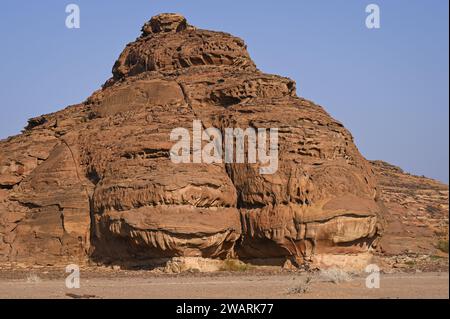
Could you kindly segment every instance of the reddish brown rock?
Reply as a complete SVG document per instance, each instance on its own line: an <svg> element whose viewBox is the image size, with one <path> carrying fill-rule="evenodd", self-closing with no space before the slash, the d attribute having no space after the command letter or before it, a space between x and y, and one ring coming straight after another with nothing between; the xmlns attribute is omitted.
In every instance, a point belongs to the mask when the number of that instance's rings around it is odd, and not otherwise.
<svg viewBox="0 0 450 319"><path fill-rule="evenodd" d="M381 192L381 197L388 209L385 215L387 226L381 243L384 253L388 255L394 255L406 253L419 254L437 254L442 253L439 248L439 242L448 243L448 228L449 214L448 197L449 191L447 185L435 180L406 173L400 168L381 161L372 161L372 166L376 174Z"/></svg>
<svg viewBox="0 0 450 319"><path fill-rule="evenodd" d="M319 106L296 95L295 83L287 78L261 73L252 61L242 40L229 34L195 29L181 15L165 14L153 18L143 27L141 37L127 46L113 67L113 77L84 103L68 107L62 111L32 119L23 134L0 142L0 256L2 260L35 263L54 263L89 258L103 262L130 262L177 256L223 258L234 256L242 258L294 258L300 263L315 254L342 254L369 251L376 247L383 230L383 216L390 217L381 202L372 165L361 156L350 133ZM173 143L169 137L173 128L182 127L192 130L192 122L200 119L205 127L230 128L279 128L279 168L274 175L261 175L258 164L174 164L169 157Z"/></svg>

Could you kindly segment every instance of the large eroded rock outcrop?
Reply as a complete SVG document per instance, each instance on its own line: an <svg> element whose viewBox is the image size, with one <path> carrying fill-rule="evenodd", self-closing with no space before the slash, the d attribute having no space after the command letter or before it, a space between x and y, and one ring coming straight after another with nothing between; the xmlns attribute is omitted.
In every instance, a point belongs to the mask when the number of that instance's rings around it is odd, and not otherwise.
<svg viewBox="0 0 450 319"><path fill-rule="evenodd" d="M58 112L31 119L22 134L0 141L0 260L51 264L79 258L118 262L177 256L198 256L216 258L234 257L247 258L294 257L301 262L314 254L360 252L376 246L383 229L383 206L380 201L372 166L359 153L348 130L326 113L323 108L296 95L295 83L287 78L261 73L252 61L242 40L228 34L197 29L189 25L183 16L163 13L143 26L141 37L126 46L113 68L113 77L86 101ZM258 164L174 164L170 159L170 132L177 127L191 128L195 119L201 120L205 127L229 128L279 128L279 169L274 175L260 175Z"/></svg>

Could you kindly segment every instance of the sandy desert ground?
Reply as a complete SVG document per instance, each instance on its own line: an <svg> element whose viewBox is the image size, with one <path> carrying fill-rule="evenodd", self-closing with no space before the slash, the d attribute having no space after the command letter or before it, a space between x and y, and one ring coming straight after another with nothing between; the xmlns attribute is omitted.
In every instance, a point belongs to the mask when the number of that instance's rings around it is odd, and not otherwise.
<svg viewBox="0 0 450 319"><path fill-rule="evenodd" d="M158 274L143 271L129 272L125 271L111 272L81 272L80 289L68 289L65 285L65 274L39 270L41 271L14 271L0 272L0 298L54 298L58 299L63 298L75 299L82 298L102 299L117 298L173 298L177 299L196 298L393 298L449 298L449 272L408 273L380 274L380 288L368 289L365 284L365 274L354 275L349 279L335 282L331 279L319 274L288 272L269 273L265 272L243 273L224 272L211 274L199 273L185 273L176 275Z"/></svg>

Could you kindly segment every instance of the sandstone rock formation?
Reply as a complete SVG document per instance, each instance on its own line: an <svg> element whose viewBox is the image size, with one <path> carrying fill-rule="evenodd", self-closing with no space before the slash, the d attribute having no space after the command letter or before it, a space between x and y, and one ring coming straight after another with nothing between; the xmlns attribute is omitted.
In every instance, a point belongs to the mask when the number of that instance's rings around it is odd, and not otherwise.
<svg viewBox="0 0 450 319"><path fill-rule="evenodd" d="M383 217L389 217L380 197L373 166L359 153L348 130L326 113L323 108L296 95L295 83L287 78L265 74L257 69L250 57L242 40L228 34L197 29L189 25L183 16L172 14L162 14L151 19L142 29L142 35L134 42L128 44L114 65L112 78L86 101L58 112L31 119L22 134L0 141L0 260L46 264L89 259L105 262L145 261L162 257L257 258L292 258L301 263L318 254L340 254L362 252L376 248L383 231ZM200 119L205 127L229 128L279 128L279 169L274 175L260 175L258 164L175 164L170 159L170 132L177 127L191 128L194 119ZM390 198L384 185L384 198Z"/></svg>
<svg viewBox="0 0 450 319"><path fill-rule="evenodd" d="M376 174L381 192L381 197L387 208L385 217L387 224L381 243L385 255L395 255L407 253L420 254L439 254L439 242L446 242L448 246L449 198L449 186L431 179L407 174L400 168L381 161L372 161L372 166Z"/></svg>

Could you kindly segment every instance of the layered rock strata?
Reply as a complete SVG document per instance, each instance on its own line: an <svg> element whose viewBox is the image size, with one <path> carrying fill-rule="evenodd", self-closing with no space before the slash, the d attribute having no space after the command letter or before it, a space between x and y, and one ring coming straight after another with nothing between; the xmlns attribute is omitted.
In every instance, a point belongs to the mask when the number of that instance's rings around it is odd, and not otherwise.
<svg viewBox="0 0 450 319"><path fill-rule="evenodd" d="M162 14L151 19L142 29L142 35L126 47L114 65L112 78L84 102L54 113L31 119L23 134L0 141L0 260L50 264L78 258L112 262L140 260L177 256L219 258L294 258L301 263L316 254L327 253L343 254L367 251L376 247L382 233L384 210L372 165L360 154L349 131L325 112L322 107L297 96L295 83L290 79L261 72L252 61L242 40L229 34L198 29L189 25L184 17L174 14ZM192 130L193 120L201 120L205 127L228 128L279 128L279 164L276 174L261 175L258 164L232 163L224 164L172 163L169 152L174 143L169 137L172 130L181 127Z"/></svg>

